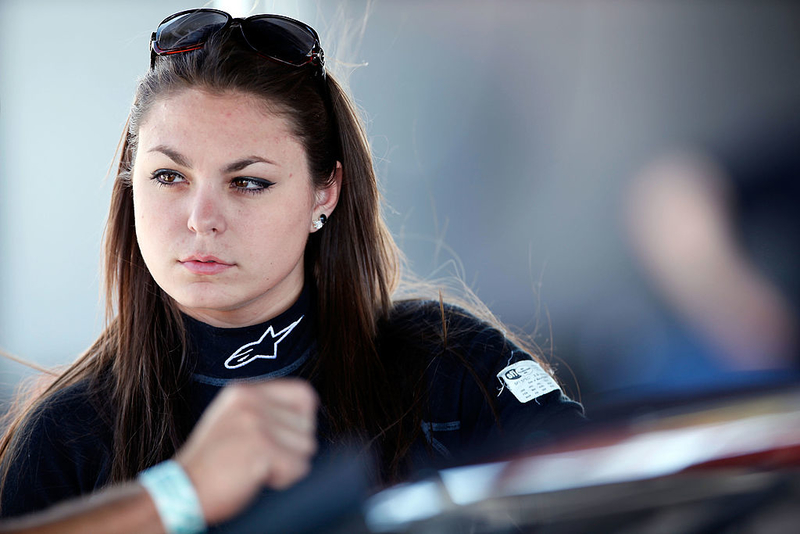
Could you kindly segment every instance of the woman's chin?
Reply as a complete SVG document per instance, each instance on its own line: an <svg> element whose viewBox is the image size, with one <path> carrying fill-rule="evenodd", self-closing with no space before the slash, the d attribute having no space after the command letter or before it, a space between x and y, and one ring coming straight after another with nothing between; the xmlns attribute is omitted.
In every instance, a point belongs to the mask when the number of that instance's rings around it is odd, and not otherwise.
<svg viewBox="0 0 800 534"><path fill-rule="evenodd" d="M180 310L190 316L220 313L222 314L232 312L242 307L242 303L228 296L203 294L199 295L195 294L189 295L179 295L179 298L173 297Z"/></svg>

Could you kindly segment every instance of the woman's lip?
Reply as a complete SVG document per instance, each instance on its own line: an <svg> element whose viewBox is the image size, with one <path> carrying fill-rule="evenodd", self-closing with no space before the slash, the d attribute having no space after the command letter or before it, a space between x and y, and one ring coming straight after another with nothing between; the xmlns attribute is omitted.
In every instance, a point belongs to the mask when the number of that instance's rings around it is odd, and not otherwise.
<svg viewBox="0 0 800 534"><path fill-rule="evenodd" d="M225 265L232 265L216 257L211 255L194 254L179 261L184 262L196 261L194 262L206 262L204 263L212 262Z"/></svg>
<svg viewBox="0 0 800 534"><path fill-rule="evenodd" d="M179 262L193 274L208 275L218 274L234 266L215 259L201 259L193 257Z"/></svg>

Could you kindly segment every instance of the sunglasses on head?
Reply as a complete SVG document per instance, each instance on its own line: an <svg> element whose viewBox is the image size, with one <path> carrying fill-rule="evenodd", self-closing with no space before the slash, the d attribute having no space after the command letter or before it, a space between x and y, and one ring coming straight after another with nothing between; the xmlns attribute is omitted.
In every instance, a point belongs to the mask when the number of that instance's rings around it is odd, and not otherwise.
<svg viewBox="0 0 800 534"><path fill-rule="evenodd" d="M277 62L298 67L311 64L318 67L320 75L325 76L324 57L318 35L314 29L300 21L285 16L266 14L256 15L245 18L234 18L226 12L214 9L200 8L175 13L163 20L151 37L151 69L155 66L155 57L201 49L212 35L229 27L238 26L245 43L260 55Z"/></svg>

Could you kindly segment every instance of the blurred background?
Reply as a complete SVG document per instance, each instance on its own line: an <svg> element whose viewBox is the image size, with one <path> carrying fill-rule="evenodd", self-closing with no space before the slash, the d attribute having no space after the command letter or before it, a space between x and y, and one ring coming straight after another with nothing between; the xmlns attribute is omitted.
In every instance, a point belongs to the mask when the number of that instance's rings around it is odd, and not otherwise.
<svg viewBox="0 0 800 534"><path fill-rule="evenodd" d="M774 1L484 1L209 1L230 13L275 12L302 19L319 30L330 66L348 76L356 102L363 108L386 201L388 222L418 275L432 277L457 273L506 324L532 335L574 395L583 398L590 416L596 403L658 395L671 396L787 379L796 367L800 230L797 220L800 101L800 4ZM138 78L148 68L148 37L162 18L198 3L173 0L125 2L34 0L0 0L0 349L46 366L69 363L91 343L104 324L99 291L100 244L110 191L107 176ZM0 359L0 397L8 396L26 368Z"/></svg>

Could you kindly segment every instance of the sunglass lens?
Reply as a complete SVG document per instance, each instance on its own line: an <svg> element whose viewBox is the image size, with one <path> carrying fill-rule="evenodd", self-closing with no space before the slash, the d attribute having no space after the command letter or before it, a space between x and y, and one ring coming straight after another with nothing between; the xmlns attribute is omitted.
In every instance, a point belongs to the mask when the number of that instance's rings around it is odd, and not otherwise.
<svg viewBox="0 0 800 534"><path fill-rule="evenodd" d="M290 64L301 65L307 62L316 42L316 38L313 33L298 22L271 17L252 17L243 22L243 30L245 37L250 45L263 54Z"/></svg>
<svg viewBox="0 0 800 534"><path fill-rule="evenodd" d="M209 35L217 31L227 23L228 17L223 13L211 11L198 11L182 14L161 24L156 33L156 44L163 51L167 52L184 50L205 42Z"/></svg>

